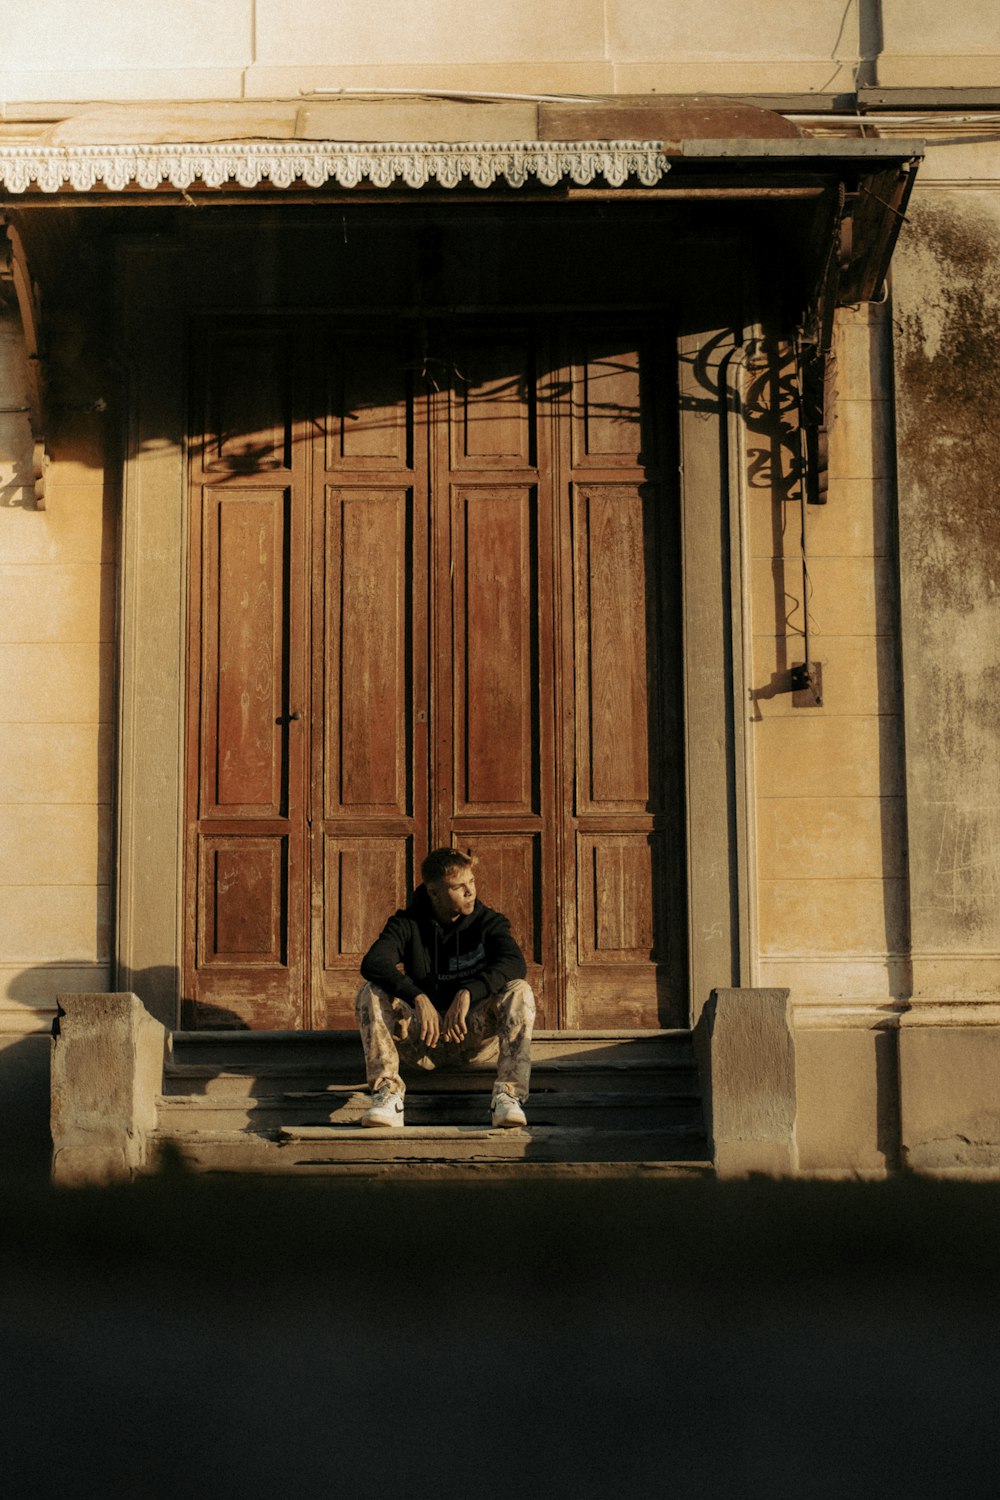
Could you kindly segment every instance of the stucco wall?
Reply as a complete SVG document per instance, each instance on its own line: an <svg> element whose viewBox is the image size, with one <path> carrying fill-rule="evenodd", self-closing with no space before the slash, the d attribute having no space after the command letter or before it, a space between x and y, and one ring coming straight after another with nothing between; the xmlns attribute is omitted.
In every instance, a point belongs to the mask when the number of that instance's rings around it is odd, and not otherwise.
<svg viewBox="0 0 1000 1500"><path fill-rule="evenodd" d="M293 97L304 88L378 86L600 93L715 91L814 91L851 88L863 44L857 9L838 0L779 0L765 8L731 0L695 7L678 0L595 0L497 0L486 8L444 0L426 0L418 6L399 0L344 0L320 8L306 0L154 0L139 9L125 0L40 0L30 9L19 5L0 60L0 95L10 101L37 100Z"/></svg>
<svg viewBox="0 0 1000 1500"><path fill-rule="evenodd" d="M31 433L24 413L0 414L0 848L0 1037L47 1030L54 1012L57 990L97 990L107 985L109 945L114 626L114 513L104 481L100 418L74 413L62 415L44 511L33 506ZM0 317L0 406L21 405L25 398L23 345L17 316L9 312Z"/></svg>
<svg viewBox="0 0 1000 1500"><path fill-rule="evenodd" d="M1000 13L992 0L967 0L959 6L943 6L936 0L880 0L882 48L877 70L877 82L885 86L906 88L955 86L974 87L995 87L1000 73Z"/></svg>
<svg viewBox="0 0 1000 1500"><path fill-rule="evenodd" d="M884 1170L896 1113L891 1028L908 991L907 881L895 545L889 326L886 307L842 308L834 326L828 504L806 507L806 577L803 573L794 369L784 350L754 357L749 384L747 530L753 673L749 710L753 753L756 903L755 983L789 987L798 1039L800 1160L805 1169ZM805 660L803 598L807 600L812 658L822 668L822 704L808 707L791 690L790 667Z"/></svg>
<svg viewBox="0 0 1000 1500"><path fill-rule="evenodd" d="M885 1003L895 991L889 961L906 953L905 849L893 529L893 475L885 309L844 309L837 315L828 504L806 510L807 579L803 577L796 443L790 366L781 367L786 443L750 434L749 536L753 666L751 714L756 769L759 981L769 985L789 985L798 1005L836 1001ZM803 594L808 600L812 658L822 665L822 706L802 706L791 690L790 667L804 660Z"/></svg>
<svg viewBox="0 0 1000 1500"><path fill-rule="evenodd" d="M970 0L957 11L928 0L882 0L880 5L829 0L779 0L766 6L739 0L715 0L695 7L683 0L555 0L541 7L529 0L499 0L487 7L435 0L416 6L400 0L345 0L321 8L305 0L152 0L141 8L122 0L39 0L29 8L9 0L0 9L4 46L0 62L0 100L47 101L296 97L300 90L327 87L419 87L588 93L689 92L837 93L851 91L856 81L901 87L954 85L995 86L1000 58L1000 23L993 0Z"/></svg>

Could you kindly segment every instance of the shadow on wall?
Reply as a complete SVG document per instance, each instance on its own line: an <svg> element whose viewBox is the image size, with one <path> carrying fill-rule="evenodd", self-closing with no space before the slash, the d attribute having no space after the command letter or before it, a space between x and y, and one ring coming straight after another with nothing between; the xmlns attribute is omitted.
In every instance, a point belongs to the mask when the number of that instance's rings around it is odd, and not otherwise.
<svg viewBox="0 0 1000 1500"><path fill-rule="evenodd" d="M30 1025L33 1011L40 1029L29 1035L0 1036L0 1177L47 1178L51 1159L50 1110L50 1070L52 1034L58 1024L56 1012L58 989L51 966L23 970L8 986L8 997L24 1007L24 1025ZM175 968L162 966L135 972L117 987L134 991L153 1014L164 1005L164 997L176 995L178 976ZM67 978L67 989L82 991L80 983L71 986ZM76 978L78 971L67 965L66 973ZM77 968L93 968L82 962ZM95 977L93 988L96 992L99 982Z"/></svg>
<svg viewBox="0 0 1000 1500"><path fill-rule="evenodd" d="M151 1015L161 1022L169 1031L184 1023L178 1021L177 998L180 992L180 974L177 966L167 965L150 966L140 969L133 969L120 964L113 979L113 987L116 992L131 992L137 995Z"/></svg>
<svg viewBox="0 0 1000 1500"><path fill-rule="evenodd" d="M51 1152L51 1138L49 1130L49 1081L51 1037L43 1032L29 1036L0 1038L0 1093L3 1127L0 1131L0 1176L7 1178L18 1177L35 1179L48 1177Z"/></svg>
<svg viewBox="0 0 1000 1500"><path fill-rule="evenodd" d="M6 997L20 1007L24 1028L34 1025L38 1029L27 1035L0 1035L0 1105L4 1127L0 1132L0 1171L7 1175L32 1178L47 1177L51 1158L51 1139L49 1127L50 1095L51 1022L56 1008L56 988L52 967L26 968L9 982ZM67 983L77 976L74 971L67 969Z"/></svg>
<svg viewBox="0 0 1000 1500"><path fill-rule="evenodd" d="M114 384L106 359L106 331L111 325L97 291L105 269L102 260L79 255L75 238L19 222L33 276L49 289L45 325L45 402L41 417L51 479L60 467L72 477L62 490L50 487L45 511L36 502L29 371L36 356L9 290L0 289L0 376L5 408L0 415L0 548L7 563L30 562L44 581L47 568L113 562L114 490L102 477L113 470ZM91 809L99 828L98 874L71 872L83 884L95 878L98 890L96 931L89 955L23 969L7 984L5 998L15 1006L4 1019L20 1029L0 1033L0 1171L9 1175L35 1177L48 1174L51 1146L49 1123L50 1026L60 982L68 989L100 988L108 982L98 955L108 953L107 907L110 789L101 779L86 785L85 758L74 758L77 740L63 741L62 783L53 800ZM107 746L114 720L113 642L116 589L113 568L100 567L99 623L84 644L100 647L100 676L93 679L98 767L111 760ZM47 733L91 728L94 715L87 707L76 721L53 718L35 706L36 724ZM53 659L81 644L75 633L66 640L56 631L38 637L54 648ZM18 713L0 713L0 717L30 726L33 714L21 705ZM32 641L31 630L19 635L16 629L5 636L9 642ZM65 680L65 661L55 669Z"/></svg>

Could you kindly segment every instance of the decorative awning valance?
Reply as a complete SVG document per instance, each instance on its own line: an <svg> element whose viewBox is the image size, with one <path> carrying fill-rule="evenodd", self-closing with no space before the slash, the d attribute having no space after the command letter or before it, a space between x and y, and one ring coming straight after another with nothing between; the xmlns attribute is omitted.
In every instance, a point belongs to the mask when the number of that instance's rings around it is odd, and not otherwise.
<svg viewBox="0 0 1000 1500"><path fill-rule="evenodd" d="M109 192L167 187L183 192L196 184L217 189L231 183L250 189L266 182L279 189L298 183L315 189L335 184L341 188L402 186L417 189L433 184L449 189L465 183L486 189L501 181L516 189L533 178L542 186L606 184L618 188L631 180L645 187L658 185L670 168L662 142L640 140L494 143L407 143L256 142L187 144L42 146L25 144L0 146L0 186L17 195L34 188L45 193L87 192L99 185Z"/></svg>

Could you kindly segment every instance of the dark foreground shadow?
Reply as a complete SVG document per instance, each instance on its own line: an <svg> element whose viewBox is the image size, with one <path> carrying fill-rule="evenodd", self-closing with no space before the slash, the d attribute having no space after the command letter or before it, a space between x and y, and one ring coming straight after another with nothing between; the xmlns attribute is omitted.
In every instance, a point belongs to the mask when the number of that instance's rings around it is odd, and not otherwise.
<svg viewBox="0 0 1000 1500"><path fill-rule="evenodd" d="M150 1497L391 1494L462 1499L498 1484L528 1498L659 1495L825 1500L846 1496L993 1497L1000 1449L996 1412L1000 1319L995 1293L1000 1185L936 1184L907 1179L881 1184L626 1182L450 1185L162 1178L120 1190L68 1192L6 1183L0 1227L0 1368L4 1369L5 1490L22 1498L79 1492Z"/></svg>
<svg viewBox="0 0 1000 1500"><path fill-rule="evenodd" d="M51 1142L49 1127L49 1080L51 1040L47 1032L6 1039L6 1045L0 1045L0 1099L4 1103L0 1120L0 1178L47 1180L50 1168Z"/></svg>

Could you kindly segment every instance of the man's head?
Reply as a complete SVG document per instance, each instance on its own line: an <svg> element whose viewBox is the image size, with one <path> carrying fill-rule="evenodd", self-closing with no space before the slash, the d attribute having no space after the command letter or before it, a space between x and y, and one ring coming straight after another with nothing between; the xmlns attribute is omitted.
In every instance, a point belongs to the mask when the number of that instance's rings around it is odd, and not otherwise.
<svg viewBox="0 0 1000 1500"><path fill-rule="evenodd" d="M453 922L462 916L471 914L475 906L476 890L473 859L455 848L444 848L430 852L421 864L421 875L437 919L443 923Z"/></svg>

